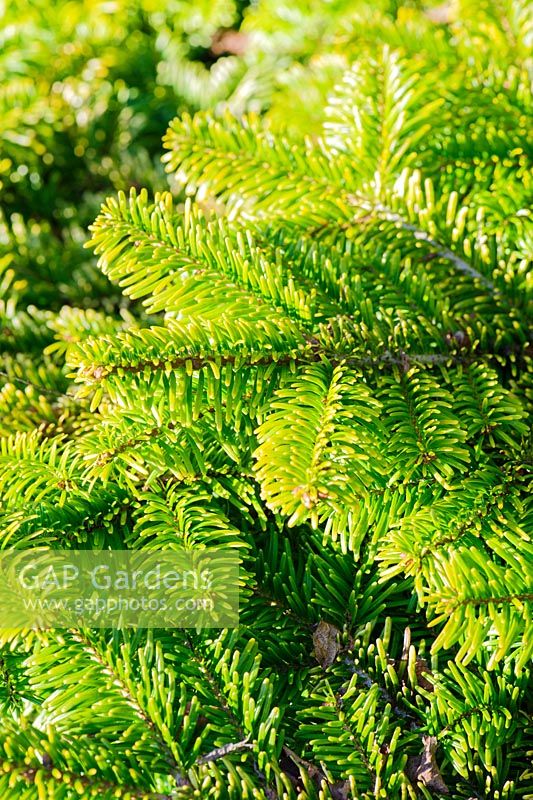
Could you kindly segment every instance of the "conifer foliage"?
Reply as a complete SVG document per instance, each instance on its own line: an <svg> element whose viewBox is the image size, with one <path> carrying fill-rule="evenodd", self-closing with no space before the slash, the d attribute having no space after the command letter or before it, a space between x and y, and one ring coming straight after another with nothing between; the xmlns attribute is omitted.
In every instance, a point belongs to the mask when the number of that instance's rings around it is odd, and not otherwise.
<svg viewBox="0 0 533 800"><path fill-rule="evenodd" d="M171 189L134 188L109 195L92 226L87 247L98 259L99 270L123 301L93 309L72 303L58 310L14 303L20 288L5 256L0 314L10 332L3 345L2 434L0 445L1 547L236 548L241 555L240 626L233 630L45 631L0 634L0 799L82 798L164 800L190 798L312 800L531 799L533 738L528 710L533 634L529 416L532 396L531 311L531 98L528 77L532 39L530 6L522 0L460 2L435 9L391 2L279 3L264 1L243 17L242 32L264 48L264 63L232 56L230 85L263 102L236 110L235 99L175 116L162 142ZM282 77L272 66L284 50Z"/></svg>

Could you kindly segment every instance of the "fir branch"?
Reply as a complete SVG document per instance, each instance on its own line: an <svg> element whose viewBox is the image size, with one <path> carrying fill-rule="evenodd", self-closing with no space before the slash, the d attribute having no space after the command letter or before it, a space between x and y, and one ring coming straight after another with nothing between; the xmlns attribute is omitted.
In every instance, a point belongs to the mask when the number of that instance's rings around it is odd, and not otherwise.
<svg viewBox="0 0 533 800"><path fill-rule="evenodd" d="M169 767L170 773L178 788L190 784L189 779L182 774L182 766L176 759L171 749L165 740L162 733L155 722L147 712L132 695L123 679L112 667L111 663L102 657L102 655L94 645L81 631L70 631L73 640L79 642L86 652L90 653L105 673L111 676L120 693L126 701L134 710L137 716L141 719L155 739Z"/></svg>
<svg viewBox="0 0 533 800"><path fill-rule="evenodd" d="M495 292L495 284L487 278L455 253L447 246L431 237L428 233L405 219L399 214L379 203L369 201L359 195L354 195L351 199L352 204L364 210L367 215L392 222L403 230L413 233L415 240L425 242L436 255L451 262L457 270L477 281L491 292Z"/></svg>
<svg viewBox="0 0 533 800"><path fill-rule="evenodd" d="M253 743L249 742L247 738L239 742L229 743L213 750L207 754L200 756L195 763L199 765L215 761L228 755L237 752L241 752L245 750L249 750L254 748Z"/></svg>
<svg viewBox="0 0 533 800"><path fill-rule="evenodd" d="M42 783L43 777L51 786L55 782L64 782L81 787L85 790L94 789L103 792L112 792L114 797L127 797L133 800L176 800L178 795L140 790L137 786L133 786L117 782L101 781L96 780L83 774L76 774L68 770L60 769L52 763L38 767L32 767L25 764L18 765L10 761L0 758L0 767L9 773L21 778L28 784Z"/></svg>

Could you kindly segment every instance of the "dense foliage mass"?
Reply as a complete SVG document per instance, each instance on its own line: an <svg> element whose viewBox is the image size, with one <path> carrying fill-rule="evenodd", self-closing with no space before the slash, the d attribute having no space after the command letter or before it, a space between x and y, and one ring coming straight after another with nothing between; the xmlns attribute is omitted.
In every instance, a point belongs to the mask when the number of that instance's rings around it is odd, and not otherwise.
<svg viewBox="0 0 533 800"><path fill-rule="evenodd" d="M315 800L439 798L513 800L533 798L533 740L528 709L532 649L531 499L527 490L531 466L531 252L531 8L525 0L460 0L444 6L392 0L260 0L252 5L234 0L76 2L0 4L0 214L0 449L1 547L236 548L242 558L240 627L232 630L0 631L0 798L18 800L232 798Z"/></svg>

